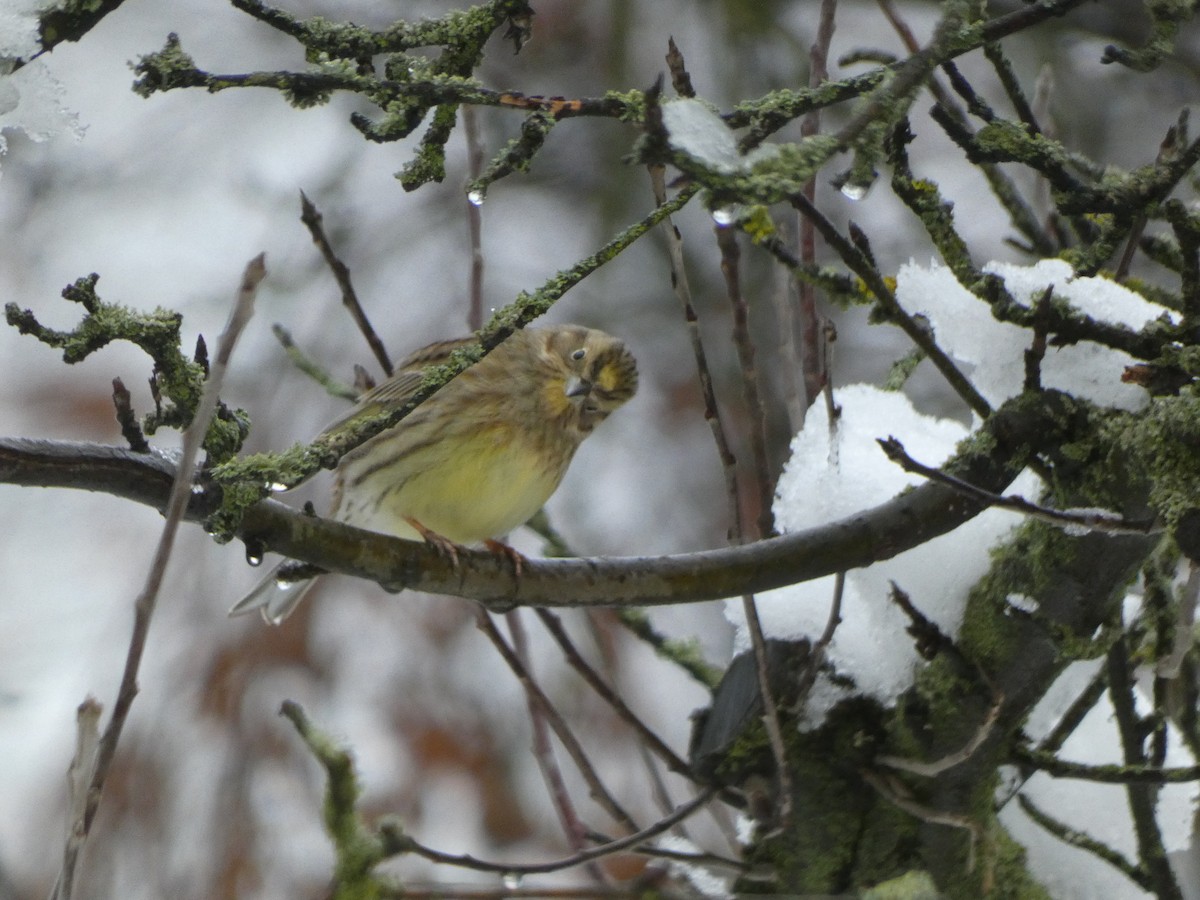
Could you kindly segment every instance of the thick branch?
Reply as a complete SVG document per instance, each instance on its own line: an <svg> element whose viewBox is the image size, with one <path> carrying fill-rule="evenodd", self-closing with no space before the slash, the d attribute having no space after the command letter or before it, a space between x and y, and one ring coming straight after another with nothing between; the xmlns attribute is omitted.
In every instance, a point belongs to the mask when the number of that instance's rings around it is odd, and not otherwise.
<svg viewBox="0 0 1200 900"><path fill-rule="evenodd" d="M926 484L858 515L812 529L737 547L660 557L529 560L518 579L506 559L487 552L463 551L458 569L433 548L305 515L269 499L249 508L237 534L240 538L321 568L373 580L391 589L410 588L477 599L493 610L518 606L605 606L625 603L670 604L728 597L780 587L888 559L950 531L977 515L985 507L940 484ZM0 438L0 483L97 489L159 508L165 503L173 467L164 458L105 446ZM967 442L946 469L993 493L1004 488L1038 448L1067 442L1080 412L1067 396L1050 393L1011 401L988 420L978 441ZM215 491L195 494L187 516L201 521L218 502Z"/></svg>

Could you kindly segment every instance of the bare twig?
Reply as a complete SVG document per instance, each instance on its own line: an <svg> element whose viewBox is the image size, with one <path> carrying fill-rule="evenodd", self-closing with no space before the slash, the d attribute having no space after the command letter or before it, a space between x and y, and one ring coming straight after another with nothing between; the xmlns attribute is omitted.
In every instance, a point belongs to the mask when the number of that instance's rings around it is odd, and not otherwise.
<svg viewBox="0 0 1200 900"><path fill-rule="evenodd" d="M1068 844L1088 852L1112 865L1124 874L1132 881L1148 891L1153 891L1153 885L1146 873L1140 866L1134 864L1118 851L1082 832L1075 830L1044 812L1025 795L1020 793L1017 798L1020 806L1032 820L1056 837Z"/></svg>
<svg viewBox="0 0 1200 900"><path fill-rule="evenodd" d="M523 686L531 703L536 702L543 713L546 723L550 726L588 785L593 799L616 820L632 830L636 830L636 825L631 817L608 791L603 784L583 748L549 698L536 682L524 664L500 633L485 610L480 609L477 618L477 626L492 643Z"/></svg>
<svg viewBox="0 0 1200 900"><path fill-rule="evenodd" d="M973 870L977 845L984 834L981 826L967 816L950 813L924 806L904 794L902 785L892 783L881 774L864 769L859 772L864 780L889 802L923 822L948 826L967 831L970 837L967 867L968 872Z"/></svg>
<svg viewBox="0 0 1200 900"><path fill-rule="evenodd" d="M532 691L527 690L527 700L533 736L533 752L570 847L577 852L583 850L587 840L585 827L579 819L551 745L545 712ZM505 614L512 642L512 649L524 667L530 682L533 678L527 638L519 610L513 610ZM608 884L609 880L601 868L593 862L586 866L594 881L599 884ZM479 616L489 616L485 610L479 609Z"/></svg>
<svg viewBox="0 0 1200 900"><path fill-rule="evenodd" d="M164 526L142 591L135 600L134 623L123 673L110 720L99 743L83 806L71 827L72 838L65 849L63 867L52 896L57 900L69 900L81 851L91 829L122 732L138 689L137 678L151 622L179 526L189 502L197 455L219 402L219 394L233 349L242 330L252 314L257 287L266 274L264 255L260 254L247 264L236 299L223 332L194 419L184 433L182 451L164 514Z"/></svg>
<svg viewBox="0 0 1200 900"><path fill-rule="evenodd" d="M696 363L699 384L705 409L704 416L710 427L725 477L726 495L730 502L731 524L728 533L730 539L739 542L744 531L738 491L736 458L729 444L713 388L711 374L699 329L697 316L692 300L684 263L681 234L669 215L662 223L668 246L671 269L671 283L682 308ZM663 167L651 165L649 172L656 202L660 207L666 200L666 190Z"/></svg>
<svg viewBox="0 0 1200 900"><path fill-rule="evenodd" d="M1150 891L1161 900L1182 900L1183 896L1166 854L1156 813L1159 785L1126 781L1125 789L1137 844L1139 863L1151 883ZM1143 748L1144 730L1135 706L1132 665L1123 633L1109 650L1107 661L1109 692L1123 751L1126 766L1142 767L1147 762Z"/></svg>
<svg viewBox="0 0 1200 900"><path fill-rule="evenodd" d="M671 829L675 824L688 818L713 799L716 789L709 789L676 809L672 814L631 835L562 859L542 863L520 864L482 860L470 855L449 854L424 846L400 830L397 823L391 820L381 823L380 832L386 843L388 854L412 853L436 863L452 865L468 869L515 876L548 873L570 868L626 850L636 851L645 842Z"/></svg>
<svg viewBox="0 0 1200 900"><path fill-rule="evenodd" d="M481 204L468 194L466 207L471 263L468 298L467 326L473 333L483 326L483 285L484 259L481 240L482 222ZM485 161L484 149L479 132L478 113L473 105L462 106L463 126L467 144L468 166L468 184L474 183L481 175Z"/></svg>
<svg viewBox="0 0 1200 900"><path fill-rule="evenodd" d="M392 376L393 367L384 345L368 319L356 295L348 268L335 253L323 229L321 214L302 190L300 194L302 207L301 221L305 224L331 270L341 290L343 303L351 315L379 364L387 376Z"/></svg>
<svg viewBox="0 0 1200 900"><path fill-rule="evenodd" d="M731 515L730 540L738 544L746 542L746 531L741 510L741 498L736 468L736 459L729 445L713 389L709 367L687 281L682 250L682 238L672 220L668 216L663 223L667 237L671 263L672 284L683 308L695 358L705 411L723 468ZM767 667L766 644L752 594L743 594L743 608L757 665L764 706L764 720L777 767L781 796L780 821L786 821L791 809L790 777L778 714L778 708L771 691ZM660 206L665 202L666 194L662 167L651 166L650 174L656 200Z"/></svg>
<svg viewBox="0 0 1200 900"><path fill-rule="evenodd" d="M800 324L801 349L799 355L801 360L804 390L803 406L806 411L826 384L829 372L821 346L820 318L817 311L815 288L810 282L801 281L798 285L798 313ZM822 0L816 39L810 48L809 88L817 88L828 79L828 53L835 28L836 0ZM816 257L815 232L813 220L799 216L799 247L801 260L806 264L815 265ZM819 107L815 107L805 115L801 125L802 138L812 137L820 132L821 114ZM816 180L815 175L804 185L803 194L810 205L816 202ZM794 331L789 328L789 338L794 339Z"/></svg>
<svg viewBox="0 0 1200 900"><path fill-rule="evenodd" d="M150 451L150 446L147 441L131 405L131 396L120 377L113 378L113 399L118 422L121 427L122 434L133 451L145 453Z"/></svg>
<svg viewBox="0 0 1200 900"><path fill-rule="evenodd" d="M355 387L348 386L335 378L326 370L303 352L295 343L290 332L282 324L276 323L272 325L272 332L283 348L289 359L295 366L319 384L332 396L353 401L357 399L361 392Z"/></svg>
<svg viewBox="0 0 1200 900"><path fill-rule="evenodd" d="M810 651L810 658L799 680L797 692L798 702L803 702L814 684L825 658L825 653L841 621L841 611L844 594L845 580L845 572L838 572L835 576L833 596L825 629Z"/></svg>
<svg viewBox="0 0 1200 900"><path fill-rule="evenodd" d="M77 862L87 835L81 827L84 822L90 784L96 760L100 738L99 721L102 711L102 705L89 695L78 708L76 720L76 749L68 770L69 826L66 842L65 858ZM63 869L55 889L56 896L71 897L75 872L75 865Z"/></svg>
<svg viewBox="0 0 1200 900"><path fill-rule="evenodd" d="M982 418L986 418L992 413L992 407L936 342L926 327L901 307L892 290L867 255L850 240L840 233L833 223L801 193L792 197L792 204L811 220L826 242L834 248L845 264L861 278L875 298L884 313L909 336L912 341L923 350L951 387L970 408Z"/></svg>
<svg viewBox="0 0 1200 900"><path fill-rule="evenodd" d="M1171 651L1157 662L1155 669L1156 676L1161 679L1173 679L1179 676L1186 656L1195 643L1195 626L1197 605L1200 600L1200 567L1189 561L1188 568L1188 578L1178 593L1177 611Z"/></svg>
<svg viewBox="0 0 1200 900"><path fill-rule="evenodd" d="M937 469L921 464L908 455L900 441L893 437L877 440L887 456L905 470L945 485L982 504L1018 512L1063 528L1118 534L1153 534L1161 531L1163 527L1153 520L1131 520L1102 510L1078 509L1059 510L1034 504L1018 495L1001 496L982 489Z"/></svg>
<svg viewBox="0 0 1200 900"><path fill-rule="evenodd" d="M559 618L549 611L539 608L536 612L546 628L562 650L567 661L599 696L612 708L617 715L635 730L646 747L653 751L671 770L686 777L692 778L690 767L651 730L633 712L623 700L582 657L569 638Z"/></svg>
<svg viewBox="0 0 1200 900"><path fill-rule="evenodd" d="M970 759L989 736L1003 707L1004 698L1002 694L998 694L986 717L970 740L960 749L937 760L928 762L889 755L883 755L876 757L875 761L890 768L926 777L934 777Z"/></svg>
<svg viewBox="0 0 1200 900"><path fill-rule="evenodd" d="M774 484L767 455L767 426L766 411L762 401L754 348L749 329L749 307L740 287L739 266L740 253L737 234L732 228L716 225L714 230L721 255L721 267L733 315L733 342L740 362L744 396L750 421L748 432L758 504L757 537L765 537L774 532L772 509Z"/></svg>

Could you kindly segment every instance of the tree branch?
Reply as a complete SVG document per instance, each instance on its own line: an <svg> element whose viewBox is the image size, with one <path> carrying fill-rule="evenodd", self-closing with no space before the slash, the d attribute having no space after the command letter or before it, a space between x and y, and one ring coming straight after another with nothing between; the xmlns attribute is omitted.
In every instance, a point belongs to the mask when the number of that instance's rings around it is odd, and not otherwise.
<svg viewBox="0 0 1200 900"><path fill-rule="evenodd" d="M394 590L409 588L476 599L494 611L520 606L610 606L631 603L657 605L723 598L793 584L888 559L950 531L977 515L985 507L942 485L926 484L849 518L785 536L735 547L661 557L530 560L518 578L505 560L489 552L462 550L458 567L426 545L363 530L304 514L269 498L249 508L236 534L246 541L324 569L368 579ZM0 483L97 490L163 509L175 466L160 454L142 454L103 445L0 438ZM1064 443L1084 423L1085 409L1063 394L1050 393L1011 400L982 426L977 440L967 442L945 470L985 490L1002 491L1039 448ZM218 486L191 495L187 518L200 522L220 503Z"/></svg>

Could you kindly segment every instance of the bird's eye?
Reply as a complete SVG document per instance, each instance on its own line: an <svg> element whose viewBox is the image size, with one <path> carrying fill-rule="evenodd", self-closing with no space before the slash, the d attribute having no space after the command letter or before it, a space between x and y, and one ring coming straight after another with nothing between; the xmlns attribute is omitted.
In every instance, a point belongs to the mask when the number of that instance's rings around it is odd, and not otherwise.
<svg viewBox="0 0 1200 900"><path fill-rule="evenodd" d="M585 358L587 352L585 348L580 348L572 352L571 357L572 359L577 361Z"/></svg>

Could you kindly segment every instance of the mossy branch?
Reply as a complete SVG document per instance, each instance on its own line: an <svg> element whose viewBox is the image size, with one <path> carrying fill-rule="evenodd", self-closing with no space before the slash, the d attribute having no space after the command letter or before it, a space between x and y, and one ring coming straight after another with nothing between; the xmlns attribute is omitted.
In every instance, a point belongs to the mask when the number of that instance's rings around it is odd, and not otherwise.
<svg viewBox="0 0 1200 900"><path fill-rule="evenodd" d="M62 291L63 299L82 305L86 313L77 327L67 332L42 326L32 311L10 303L5 306L6 321L21 333L31 335L48 346L62 350L64 362L76 364L114 341L125 341L140 347L153 361L152 387L156 397L165 396L171 403L143 417L142 427L151 435L162 427L185 429L191 422L200 399L207 374L204 359L188 359L181 350L181 314L160 308L147 313L104 301L96 293L97 273L76 280ZM234 457L249 431L249 419L245 411L220 405L203 444L212 464Z"/></svg>
<svg viewBox="0 0 1200 900"><path fill-rule="evenodd" d="M292 701L285 701L279 712L292 723L300 737L327 774L323 816L326 830L333 843L335 855L333 898L342 899L379 897L381 886L372 869L387 856L383 843L377 835L364 825L357 810L361 790L350 752L336 743L331 737L314 726L300 705Z"/></svg>

